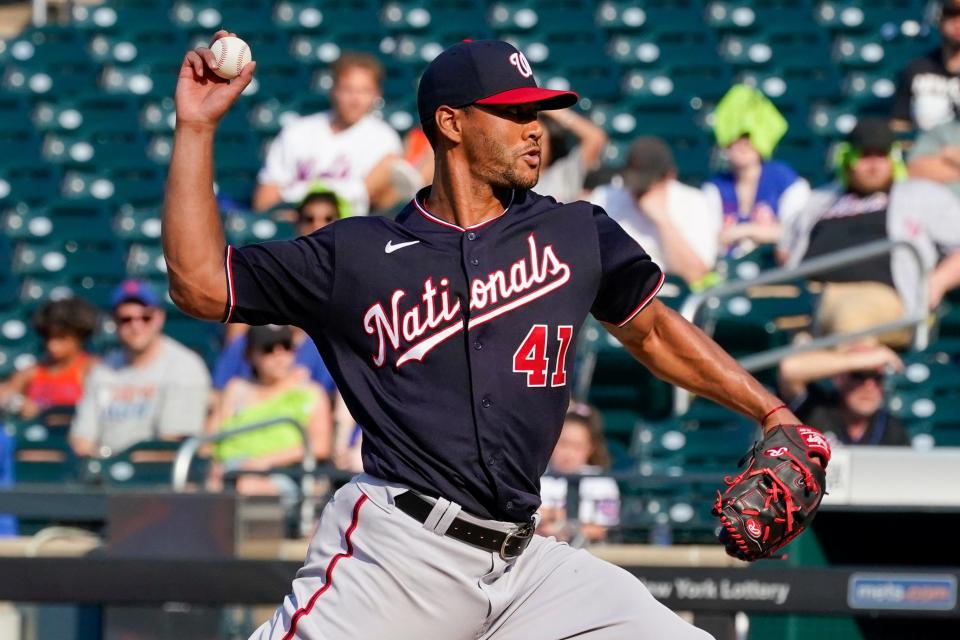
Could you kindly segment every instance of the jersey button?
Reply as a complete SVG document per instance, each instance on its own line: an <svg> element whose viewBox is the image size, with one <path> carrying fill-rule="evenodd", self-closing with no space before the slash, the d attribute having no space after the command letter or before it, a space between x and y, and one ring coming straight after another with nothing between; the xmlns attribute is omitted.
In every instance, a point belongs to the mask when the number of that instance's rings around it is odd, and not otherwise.
<svg viewBox="0 0 960 640"><path fill-rule="evenodd" d="M507 510L511 510L514 508L514 504L513 502L508 500L505 505L507 509Z"/></svg>
<svg viewBox="0 0 960 640"><path fill-rule="evenodd" d="M488 465L491 466L495 466L497 462L496 458L494 456L490 456L488 459Z"/></svg>
<svg viewBox="0 0 960 640"><path fill-rule="evenodd" d="M475 233L471 231L466 234L468 240L472 241L476 240L477 236L476 233Z"/></svg>
<svg viewBox="0 0 960 640"><path fill-rule="evenodd" d="M478 266L480 262L477 258L473 258L472 260L471 258L471 264L474 266Z"/></svg>
<svg viewBox="0 0 960 640"><path fill-rule="evenodd" d="M475 341L473 345L475 350L481 350L483 346L481 342L478 340L479 341Z"/></svg>
<svg viewBox="0 0 960 640"><path fill-rule="evenodd" d="M486 397L485 397L481 399L481 406L484 408L489 408L493 405L490 399Z"/></svg>

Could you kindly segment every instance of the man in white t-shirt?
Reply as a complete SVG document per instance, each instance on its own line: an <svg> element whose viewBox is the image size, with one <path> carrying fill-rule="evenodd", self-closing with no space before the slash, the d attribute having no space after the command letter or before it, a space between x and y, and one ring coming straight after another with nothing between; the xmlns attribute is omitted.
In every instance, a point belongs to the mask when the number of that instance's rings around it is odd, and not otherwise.
<svg viewBox="0 0 960 640"><path fill-rule="evenodd" d="M259 174L253 201L255 210L264 210L282 202L297 203L313 188L323 185L349 203L351 215L366 215L370 210L388 208L411 194L395 187L396 182L415 190L420 184L406 185L409 175L417 173L402 160L402 143L397 133L373 111L380 100L384 68L375 56L359 53L346 53L332 65L331 110L297 118L285 126L270 145L265 163Z"/></svg>
<svg viewBox="0 0 960 640"><path fill-rule="evenodd" d="M598 188L591 193L589 200L600 206L632 236L664 271L678 275L691 285L700 281L712 271L717 259L718 239L722 219L711 210L701 191L677 181L677 171L670 148L661 139L654 137L642 137L634 141L630 148L625 168L621 173L623 186L606 185Z"/></svg>

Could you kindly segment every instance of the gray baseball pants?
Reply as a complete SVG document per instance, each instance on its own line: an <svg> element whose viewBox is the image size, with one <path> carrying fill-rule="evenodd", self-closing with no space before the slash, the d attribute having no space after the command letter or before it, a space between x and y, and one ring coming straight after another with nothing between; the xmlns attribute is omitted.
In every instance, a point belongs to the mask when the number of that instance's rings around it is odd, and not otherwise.
<svg viewBox="0 0 960 640"><path fill-rule="evenodd" d="M570 638L597 640L712 640L712 636L687 623L654 599L640 581L624 570L551 538L536 536L522 555L508 562L494 554L442 535L457 514L490 527L509 528L502 523L479 520L459 511L459 505L440 499L426 523L420 523L395 507L392 499L408 488L362 474L340 489L325 509L309 549L305 566L299 571L288 596L272 617L251 636L251 640L560 640Z"/></svg>

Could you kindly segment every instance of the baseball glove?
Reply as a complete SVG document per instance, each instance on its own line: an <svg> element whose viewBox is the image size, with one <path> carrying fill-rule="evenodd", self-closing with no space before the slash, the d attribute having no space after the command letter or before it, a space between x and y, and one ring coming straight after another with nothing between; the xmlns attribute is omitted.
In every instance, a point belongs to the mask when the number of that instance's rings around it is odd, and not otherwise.
<svg viewBox="0 0 960 640"><path fill-rule="evenodd" d="M780 425L773 429L746 454L740 465L748 461L746 469L735 478L725 477L727 488L723 494L719 492L713 510L714 515L719 516L722 526L718 537L728 554L743 560L752 561L769 556L795 538L812 520L825 492L825 469L830 457L830 446L822 434L814 428L802 425Z"/></svg>

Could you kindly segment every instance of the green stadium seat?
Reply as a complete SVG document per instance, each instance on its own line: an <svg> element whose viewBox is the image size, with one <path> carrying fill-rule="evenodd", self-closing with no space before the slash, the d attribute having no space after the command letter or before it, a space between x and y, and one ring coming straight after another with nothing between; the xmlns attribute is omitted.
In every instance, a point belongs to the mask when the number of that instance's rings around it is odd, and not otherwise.
<svg viewBox="0 0 960 640"><path fill-rule="evenodd" d="M39 342L32 342L26 341L22 344L14 345L0 346L0 378L6 379L15 372L25 369L36 363L40 347Z"/></svg>
<svg viewBox="0 0 960 640"><path fill-rule="evenodd" d="M731 297L724 299L717 308L711 308L709 304L702 308L704 323L712 337L731 354L737 357L786 345L789 341L791 329L797 326L808 326L812 315L814 299L803 285L793 286L785 285L766 295L759 291Z"/></svg>
<svg viewBox="0 0 960 640"><path fill-rule="evenodd" d="M144 100L139 116L141 126L145 131L153 133L158 132L166 133L174 130L176 120L175 107L172 95L155 94L148 97Z"/></svg>
<svg viewBox="0 0 960 640"><path fill-rule="evenodd" d="M99 84L106 93L113 94L124 94L137 96L154 95L172 96L174 92L183 52L165 62L157 62L150 64L135 62L123 65L111 64L106 64L100 77Z"/></svg>
<svg viewBox="0 0 960 640"><path fill-rule="evenodd" d="M33 130L26 128L17 130L0 130L0 147L4 151L0 156L0 168L6 168L28 166L33 166L43 163L42 148L42 141Z"/></svg>
<svg viewBox="0 0 960 640"><path fill-rule="evenodd" d="M85 245L93 244L98 245L109 244L111 240L103 225L110 220L102 203L77 201L73 202L62 200L49 203L43 206L33 207L22 205L13 208L3 217L3 231L10 239L33 243L44 243L53 240L62 242L68 240Z"/></svg>
<svg viewBox="0 0 960 640"><path fill-rule="evenodd" d="M637 431L633 453L638 459L642 473L663 473L672 474L690 472L728 474L735 470L738 462L754 443L758 430L757 426L744 421L712 427L686 428L677 418L661 422L644 424Z"/></svg>
<svg viewBox="0 0 960 640"><path fill-rule="evenodd" d="M69 198L100 200L110 204L119 203L146 204L159 201L163 194L163 177L161 171L153 165L140 165L116 166L112 168L94 172L76 171L65 172L62 189L64 197Z"/></svg>
<svg viewBox="0 0 960 640"><path fill-rule="evenodd" d="M318 7L316 3L302 0L283 0L276 5L273 16L274 22L279 28L298 33L323 33L342 43L350 42L351 49L369 51L374 38L378 41L384 34L379 18L379 3L361 1L327 2Z"/></svg>
<svg viewBox="0 0 960 640"><path fill-rule="evenodd" d="M165 334L195 351L211 366L215 360L222 347L222 339L219 325L189 317L174 309L168 309L164 330Z"/></svg>
<svg viewBox="0 0 960 640"><path fill-rule="evenodd" d="M224 219L224 228L228 243L235 245L242 245L252 243L294 238L296 234L292 224L276 221L263 214L240 212L233 212L226 215Z"/></svg>
<svg viewBox="0 0 960 640"><path fill-rule="evenodd" d="M657 379L628 353L619 342L607 333L600 324L591 319L582 329L579 347L579 360L582 368L579 375L588 375L591 382L585 400L600 409L605 415L609 411L632 411L638 418L655 419L664 417L670 413L672 392L669 385Z"/></svg>
<svg viewBox="0 0 960 640"><path fill-rule="evenodd" d="M43 155L50 162L72 168L109 167L137 165L141 166L147 163L146 143L139 131L113 131L108 127L102 128L88 128L81 132L62 133L58 132L47 132L43 142Z"/></svg>
<svg viewBox="0 0 960 640"><path fill-rule="evenodd" d="M167 269L161 246L151 245L133 244L129 250L126 263L126 272L128 276L143 279L152 279L158 276L166 277Z"/></svg>
<svg viewBox="0 0 960 640"><path fill-rule="evenodd" d="M37 345L39 341L37 336L32 332L29 315L23 309L14 308L0 312L0 344L6 347L17 346L28 346Z"/></svg>
<svg viewBox="0 0 960 640"><path fill-rule="evenodd" d="M693 31L685 33L670 33L657 36L627 34L614 36L609 42L607 51L613 61L636 68L650 68L665 72L678 68L695 68L698 62L710 61L716 58L717 44L710 33Z"/></svg>
<svg viewBox="0 0 960 640"><path fill-rule="evenodd" d="M123 205L119 209L113 225L114 234L120 239L128 243L149 244L159 244L161 237L161 206L154 206L136 207L132 205Z"/></svg>
<svg viewBox="0 0 960 640"><path fill-rule="evenodd" d="M123 276L123 255L119 247L99 248L80 247L76 242L61 239L39 244L20 243L15 250L13 261L13 272L49 281L57 281L70 284L75 283L89 286L97 282L119 282Z"/></svg>
<svg viewBox="0 0 960 640"><path fill-rule="evenodd" d="M88 90L95 85L97 68L85 58L79 58L75 51L72 60L54 62L38 59L6 64L2 69L2 79L0 79L0 86L9 92L31 96L55 96L77 94Z"/></svg>
<svg viewBox="0 0 960 640"><path fill-rule="evenodd" d="M855 103L845 101L837 103L815 103L811 105L809 124L811 130L820 137L829 139L838 140L843 138L855 127L860 110Z"/></svg>
<svg viewBox="0 0 960 640"><path fill-rule="evenodd" d="M134 29L125 29L116 33L98 33L91 38L88 47L91 59L101 64L110 64L119 66L130 65L150 65L157 64L166 66L173 60L181 59L188 49L186 36L181 32L172 28L165 29L155 24L147 24Z"/></svg>
<svg viewBox="0 0 960 640"><path fill-rule="evenodd" d="M895 78L886 73L875 73L860 71L853 71L847 75L843 82L842 93L848 100L858 103L885 101L892 99L896 88Z"/></svg>
<svg viewBox="0 0 960 640"><path fill-rule="evenodd" d="M137 444L124 451L107 458L89 462L95 462L97 475L105 486L130 487L157 486L169 485L172 480L173 463L181 443L173 441L145 441Z"/></svg>
<svg viewBox="0 0 960 640"><path fill-rule="evenodd" d="M863 35L855 34L841 34L834 40L833 59L840 67L858 69L873 69L891 74L898 73L913 58L925 53L934 46L934 39L922 37L909 37L899 34L887 39L874 34Z"/></svg>
<svg viewBox="0 0 960 640"><path fill-rule="evenodd" d="M484 3L473 0L443 0L438 2L419 0L395 0L385 3L380 15L382 26L394 33L432 32L445 29L446 25L459 24L482 26L486 20Z"/></svg>
<svg viewBox="0 0 960 640"><path fill-rule="evenodd" d="M49 26L40 28L34 27L28 27L15 38L5 41L0 53L0 62L18 62L22 63L37 62L54 65L74 62L77 58L78 51L82 50L85 44L82 32L68 27Z"/></svg>
<svg viewBox="0 0 960 640"><path fill-rule="evenodd" d="M72 282L65 282L26 278L23 283L19 296L19 302L24 309L34 309L52 299L60 299L72 296L80 297L94 305L100 308L109 308L112 294L116 286L116 281L109 281L99 282L95 280Z"/></svg>
<svg viewBox="0 0 960 640"><path fill-rule="evenodd" d="M70 9L71 24L80 29L100 33L109 33L127 30L156 29L171 24L169 3L161 2L115 2L96 5L75 3Z"/></svg>
<svg viewBox="0 0 960 640"><path fill-rule="evenodd" d="M656 2L656 0L642 4L628 0L607 0L600 3L595 13L595 25L609 33L626 33L633 32L656 33L664 31L674 32L704 29L702 4L699 0Z"/></svg>
<svg viewBox="0 0 960 640"><path fill-rule="evenodd" d="M99 130L110 130L134 132L139 129L138 107L135 101L126 96L107 96L100 94L87 96L72 100L59 100L55 102L40 102L34 110L33 121L36 128L41 131L70 132L88 127Z"/></svg>
<svg viewBox="0 0 960 640"><path fill-rule="evenodd" d="M867 3L860 0L824 0L818 4L814 15L817 23L828 30L840 32L859 32L878 31L883 25L891 25L899 29L924 28L922 24L925 3L919 0L871 0ZM912 21L913 25L907 24Z"/></svg>
<svg viewBox="0 0 960 640"><path fill-rule="evenodd" d="M16 94L6 93L0 93L0 132L7 133L16 133L25 131L30 129L32 124L30 119L31 103L25 96ZM0 72L0 76L4 75Z"/></svg>
<svg viewBox="0 0 960 640"><path fill-rule="evenodd" d="M21 202L30 205L38 204L46 200L59 189L60 177L58 168L48 165L41 165L21 164L12 166L0 167L0 203L8 203Z"/></svg>
<svg viewBox="0 0 960 640"><path fill-rule="evenodd" d="M727 62L737 68L765 67L819 69L829 66L829 45L822 32L814 28L808 30L792 29L785 25L771 25L761 34L730 34L724 37L720 44L720 53Z"/></svg>

